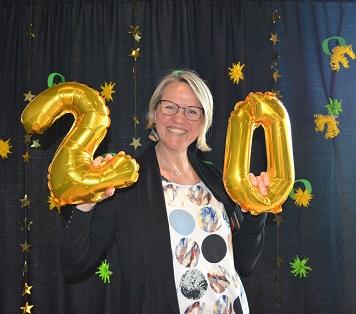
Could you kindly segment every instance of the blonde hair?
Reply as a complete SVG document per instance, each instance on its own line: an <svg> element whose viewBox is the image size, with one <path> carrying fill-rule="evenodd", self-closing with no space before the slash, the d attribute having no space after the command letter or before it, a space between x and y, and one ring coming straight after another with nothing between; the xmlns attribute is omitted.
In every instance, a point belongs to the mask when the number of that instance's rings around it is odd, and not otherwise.
<svg viewBox="0 0 356 314"><path fill-rule="evenodd" d="M156 88L151 97L149 104L148 112L146 118L148 129L153 129L155 126L155 112L166 86L173 82L183 82L188 84L191 88L194 94L204 109L203 122L203 126L197 140L197 147L204 152L212 150L206 143L206 134L212 123L213 111L213 99L210 90L204 81L194 71L186 69L181 70L175 70L164 76Z"/></svg>

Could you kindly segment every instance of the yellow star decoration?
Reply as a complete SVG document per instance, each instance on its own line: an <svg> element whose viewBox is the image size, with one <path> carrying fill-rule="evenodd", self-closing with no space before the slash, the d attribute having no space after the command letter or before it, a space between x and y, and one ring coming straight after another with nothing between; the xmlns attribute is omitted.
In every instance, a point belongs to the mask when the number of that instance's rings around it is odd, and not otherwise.
<svg viewBox="0 0 356 314"><path fill-rule="evenodd" d="M24 143L27 144L27 143L30 144L31 143L31 139L32 135L28 133L27 132L24 136Z"/></svg>
<svg viewBox="0 0 356 314"><path fill-rule="evenodd" d="M24 160L24 162L27 162L27 164L30 160L30 155L28 151L26 151L26 153L22 155L22 156Z"/></svg>
<svg viewBox="0 0 356 314"><path fill-rule="evenodd" d="M32 144L31 145L32 148L37 148L41 147L41 143L40 145L38 138L37 140L33 140Z"/></svg>
<svg viewBox="0 0 356 314"><path fill-rule="evenodd" d="M129 144L135 148L133 149L137 150L138 147L143 145L140 143L140 138L138 138L132 137L132 142Z"/></svg>
<svg viewBox="0 0 356 314"><path fill-rule="evenodd" d="M316 126L315 129L316 132L323 132L326 125L327 127L327 131L326 129L325 137L326 139L330 139L335 137L341 132L339 131L338 126L339 122L337 121L336 120L335 116L329 115L315 114L314 117L314 121Z"/></svg>
<svg viewBox="0 0 356 314"><path fill-rule="evenodd" d="M273 72L272 75L274 81L277 82L280 77L282 77L279 72L278 70L277 70Z"/></svg>
<svg viewBox="0 0 356 314"><path fill-rule="evenodd" d="M18 224L21 226L21 230L24 231L26 230L30 231L30 227L32 223L33 225L33 221L28 221L27 217L25 217L23 222L19 221Z"/></svg>
<svg viewBox="0 0 356 314"><path fill-rule="evenodd" d="M231 68L228 68L229 72L230 81L231 80L232 80L234 84L238 84L240 79L242 80L244 79L244 75L242 71L245 65L243 63L241 66L240 62L236 63L233 63Z"/></svg>
<svg viewBox="0 0 356 314"><path fill-rule="evenodd" d="M31 314L31 310L34 305L29 305L27 301L26 304L22 307L19 308L23 311L23 314L29 313Z"/></svg>
<svg viewBox="0 0 356 314"><path fill-rule="evenodd" d="M60 206L61 208L61 203L58 199L53 196L48 196L49 210L54 210L52 209L56 208L58 213L59 215L61 211Z"/></svg>
<svg viewBox="0 0 356 314"><path fill-rule="evenodd" d="M269 39L273 44L275 47L278 41L279 43L278 34L272 33L271 33L271 38Z"/></svg>
<svg viewBox="0 0 356 314"><path fill-rule="evenodd" d="M21 208L26 207L31 207L29 206L31 202L32 201L28 198L27 194L25 194L23 199L20 199L21 204Z"/></svg>
<svg viewBox="0 0 356 314"><path fill-rule="evenodd" d="M28 252L29 254L30 250L31 244L27 243L27 240L25 240L25 242L21 244L20 245L22 249L22 252Z"/></svg>
<svg viewBox="0 0 356 314"><path fill-rule="evenodd" d="M304 207L308 207L310 202L313 197L313 196L308 190L304 190L304 192L301 188L297 188L295 192L295 204L300 207L302 206Z"/></svg>
<svg viewBox="0 0 356 314"><path fill-rule="evenodd" d="M139 42L141 38L141 34L142 35L140 31L139 30L139 26L134 26L130 25L130 29L129 33L132 34L133 37L135 41Z"/></svg>
<svg viewBox="0 0 356 314"><path fill-rule="evenodd" d="M133 118L133 122L134 126L136 126L140 124L140 123L137 117L135 115Z"/></svg>
<svg viewBox="0 0 356 314"><path fill-rule="evenodd" d="M30 295L31 293L32 286L30 286L26 283L28 282L25 282L23 289L22 297L23 296L26 294Z"/></svg>
<svg viewBox="0 0 356 314"><path fill-rule="evenodd" d="M23 273L22 271L23 277L27 272L28 274L28 265L26 260L24 263L23 269Z"/></svg>
<svg viewBox="0 0 356 314"><path fill-rule="evenodd" d="M23 94L25 97L24 101L30 101L28 102L32 101L32 99L36 96L32 94L31 90L30 89L27 93L23 93Z"/></svg>
<svg viewBox="0 0 356 314"><path fill-rule="evenodd" d="M277 222L275 223L279 226L283 221L282 216L281 214L275 214L274 216L274 220L272 221Z"/></svg>
<svg viewBox="0 0 356 314"><path fill-rule="evenodd" d="M340 62L345 68L349 68L349 64L348 61L344 55L347 54L351 59L355 59L356 58L356 54L353 52L352 47L351 45L347 45L343 46L337 46L332 49L332 53L330 57L330 63L331 69L335 71L339 71L340 69Z"/></svg>
<svg viewBox="0 0 356 314"><path fill-rule="evenodd" d="M102 90L100 94L106 101L113 101L112 94L116 92L117 91L113 90L114 87L116 83L110 82L108 85L106 81L104 85L105 86L101 85Z"/></svg>
<svg viewBox="0 0 356 314"><path fill-rule="evenodd" d="M5 141L1 139L0 140L0 155L2 158L3 159L8 158L8 154L11 154L12 152L10 150L12 147L10 143L10 139L9 139Z"/></svg>
<svg viewBox="0 0 356 314"><path fill-rule="evenodd" d="M137 49L132 49L132 50L129 56L133 57L135 61L136 61L139 56L140 58L140 48L135 48Z"/></svg>

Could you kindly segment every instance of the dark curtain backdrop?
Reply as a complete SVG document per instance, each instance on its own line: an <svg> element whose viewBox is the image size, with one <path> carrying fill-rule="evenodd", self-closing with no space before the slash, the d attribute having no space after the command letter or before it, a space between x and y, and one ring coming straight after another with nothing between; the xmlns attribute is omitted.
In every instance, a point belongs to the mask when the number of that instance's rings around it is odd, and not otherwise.
<svg viewBox="0 0 356 314"><path fill-rule="evenodd" d="M35 0L31 1L3 0L0 5L0 139L11 139L12 152L7 159L0 159L0 313L19 313L23 303L23 255L20 245L25 239L18 222L24 219L24 211L19 200L25 193L26 172L22 156L25 150L24 131L20 123L20 115L25 106L23 93L31 90L34 95L47 88L47 75L52 72L60 72L67 80L84 83L99 90L103 82L116 81L114 101L109 103L112 124L97 153L123 150L133 155L140 154L142 147L135 152L130 144L134 131L132 121L134 105L133 59L128 56L134 45L128 25L138 24L143 37L139 45L142 55L137 61L137 115L141 122L137 130L143 144L147 144L144 118L148 101L156 83L167 70L187 67L195 70L207 81L213 93L215 102L214 123L207 142L215 149L205 157L222 167L227 120L235 102L244 99L249 92L271 90L274 85L270 68L274 48L269 40L273 22L268 12L274 7L280 10L281 19L275 26L280 39L277 47L280 63L279 70L282 76L278 84L291 119L296 179L305 178L312 182L314 198L308 208L298 208L290 198L284 203L279 235L279 253L283 261L277 282L277 227L271 214L268 219L264 249L252 278L243 278L252 314L290 313L297 314L355 314L356 304L355 212L356 138L355 126L356 110L356 61L350 60L350 68L331 73L328 58L321 49L321 40L333 36L342 36L356 49L356 3L345 1L241 1L186 0L174 1ZM71 126L74 118L65 116L42 135L33 137L43 145L38 149L32 149L27 175L28 193L32 201L27 215L33 221L29 235L31 250L29 257L29 282L33 287L29 303L35 305L31 313L116 313L116 297L119 287L119 270L112 255L107 255L114 273L110 284L104 285L95 274L79 284L64 283L59 264L59 248L64 218L47 208L47 168L59 143ZM314 131L313 113L325 113L329 96L343 100L343 113L339 118L341 134L330 141ZM265 168L263 132L256 130L254 138L251 168L256 172ZM312 271L307 279L294 278L290 273L289 262L296 256L308 258ZM237 60L245 64L245 78L237 87L228 79L228 67ZM31 16L36 37L29 46L28 28ZM279 289L281 304L275 303Z"/></svg>

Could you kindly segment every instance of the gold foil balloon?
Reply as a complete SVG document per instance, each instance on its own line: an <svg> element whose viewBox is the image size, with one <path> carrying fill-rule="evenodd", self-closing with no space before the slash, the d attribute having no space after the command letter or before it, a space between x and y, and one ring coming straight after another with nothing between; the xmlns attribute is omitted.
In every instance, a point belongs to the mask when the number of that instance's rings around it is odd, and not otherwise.
<svg viewBox="0 0 356 314"><path fill-rule="evenodd" d="M54 123L58 118L70 112L74 117L74 122L70 130L58 148L49 167L48 185L51 192L52 199L57 206L87 202L96 202L102 200L105 190L110 187L121 188L129 186L137 181L139 167L135 160L123 152L118 153L109 161L98 167L93 167L93 155L98 146L105 136L110 123L109 110L98 92L82 84L71 82L56 85L42 92L29 103L22 113L21 122L28 133L42 133Z"/></svg>
<svg viewBox="0 0 356 314"><path fill-rule="evenodd" d="M265 93L258 92L254 93L250 93L244 101L236 103L234 110L231 114L229 119L226 140L224 163L224 182L225 188L231 198L243 208L255 215L265 212L277 213L282 211L281 205L287 198L293 186L295 176L290 125L288 114L283 105L273 93ZM261 195L257 189L252 185L249 177L252 140L254 131L259 125L263 127L265 136L267 159L267 169L270 179L270 185L266 196Z"/></svg>

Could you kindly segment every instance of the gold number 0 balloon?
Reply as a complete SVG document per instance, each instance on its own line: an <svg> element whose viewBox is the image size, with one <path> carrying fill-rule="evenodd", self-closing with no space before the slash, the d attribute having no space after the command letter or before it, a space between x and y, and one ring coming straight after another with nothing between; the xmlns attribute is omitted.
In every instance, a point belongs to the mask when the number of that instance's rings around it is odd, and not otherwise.
<svg viewBox="0 0 356 314"><path fill-rule="evenodd" d="M255 215L265 212L277 213L282 211L281 205L287 198L293 186L294 180L294 167L290 126L288 114L286 110L282 104L273 93L265 93L257 92L248 94L245 100L237 103L229 119L226 140L224 163L224 182L225 188L231 198L243 208ZM267 158L267 171L270 177L270 185L267 196L262 196L258 191L251 183L249 177L252 140L254 130L261 125L264 128Z"/></svg>
<svg viewBox="0 0 356 314"><path fill-rule="evenodd" d="M109 110L98 92L82 84L73 82L56 85L42 92L29 103L22 113L21 122L28 133L42 133L53 124L55 120L67 113L72 113L75 119L71 129L58 148L49 167L48 185L51 192L52 199L57 206L87 202L96 202L101 200L105 189L111 187L122 188L130 185L137 181L139 167L135 160L123 152L118 153L113 159L99 167L93 167L93 155L98 146L105 136L110 123Z"/></svg>

